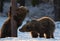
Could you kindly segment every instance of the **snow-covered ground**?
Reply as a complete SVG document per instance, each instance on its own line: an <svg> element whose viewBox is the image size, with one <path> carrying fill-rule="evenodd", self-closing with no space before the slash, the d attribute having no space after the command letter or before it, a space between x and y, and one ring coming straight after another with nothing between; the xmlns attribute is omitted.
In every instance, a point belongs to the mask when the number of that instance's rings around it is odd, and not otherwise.
<svg viewBox="0 0 60 41"><path fill-rule="evenodd" d="M55 39L54 37L54 39L50 38L51 39L41 38L37 37L39 38L32 38L30 32L23 32L25 33L19 32L19 28L23 27L21 25L18 29L18 34L17 32L18 36L19 37L10 37L4 38L0 38L0 41L60 41L60 22L55 22L56 28L54 34ZM0 17L0 30L2 26L5 21L5 19L8 17ZM23 26L26 22L25 20L23 23Z"/></svg>

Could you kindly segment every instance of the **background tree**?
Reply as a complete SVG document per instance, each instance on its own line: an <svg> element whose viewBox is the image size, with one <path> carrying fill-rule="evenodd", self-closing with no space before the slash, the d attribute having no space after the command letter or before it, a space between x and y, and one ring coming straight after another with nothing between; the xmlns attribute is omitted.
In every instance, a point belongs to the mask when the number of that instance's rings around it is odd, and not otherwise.
<svg viewBox="0 0 60 41"><path fill-rule="evenodd" d="M20 5L21 6L25 6L25 0L17 0L17 1Z"/></svg>
<svg viewBox="0 0 60 41"><path fill-rule="evenodd" d="M11 8L12 6L11 11L12 15L11 20L11 36L13 37L17 37L17 26L16 22L13 18L13 17L16 13L16 7L17 9L16 4L16 0L11 0Z"/></svg>
<svg viewBox="0 0 60 41"><path fill-rule="evenodd" d="M33 7L34 6L39 5L39 3L42 3L42 0L32 0L31 2Z"/></svg>
<svg viewBox="0 0 60 41"><path fill-rule="evenodd" d="M54 7L55 15L55 19L56 21L60 21L60 0L54 0Z"/></svg>
<svg viewBox="0 0 60 41"><path fill-rule="evenodd" d="M4 0L0 0L0 12L3 12L3 4Z"/></svg>

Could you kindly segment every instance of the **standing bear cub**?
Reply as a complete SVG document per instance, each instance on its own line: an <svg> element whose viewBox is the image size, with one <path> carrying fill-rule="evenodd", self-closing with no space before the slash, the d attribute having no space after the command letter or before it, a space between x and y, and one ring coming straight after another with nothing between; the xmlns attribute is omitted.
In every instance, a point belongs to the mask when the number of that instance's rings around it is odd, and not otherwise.
<svg viewBox="0 0 60 41"><path fill-rule="evenodd" d="M12 15L11 11L11 7L10 6L10 10L8 14L8 17L4 23L1 30L1 33L0 36L1 34L0 38L11 37L11 19ZM18 29L19 25L20 27L25 17L29 10L25 7L23 6L19 6L21 7L17 8L16 13L13 17L14 21L16 22L17 26L16 28Z"/></svg>
<svg viewBox="0 0 60 41"><path fill-rule="evenodd" d="M54 34L55 26L54 20L49 17L42 17L42 18L34 20L31 21L26 23L20 30L19 28L19 31L24 32L31 32L32 37L35 38L39 36L40 37L50 38L54 38ZM44 34L45 34L45 35L44 36Z"/></svg>

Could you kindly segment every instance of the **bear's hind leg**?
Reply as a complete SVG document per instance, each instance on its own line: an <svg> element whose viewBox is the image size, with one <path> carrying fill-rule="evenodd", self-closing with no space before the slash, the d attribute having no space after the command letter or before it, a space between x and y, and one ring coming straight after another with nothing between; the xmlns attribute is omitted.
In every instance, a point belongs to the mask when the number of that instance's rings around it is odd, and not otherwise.
<svg viewBox="0 0 60 41"><path fill-rule="evenodd" d="M47 31L46 33L45 31L46 37L47 38L51 38L50 35L51 34Z"/></svg>
<svg viewBox="0 0 60 41"><path fill-rule="evenodd" d="M32 38L37 38L38 37L38 33L36 32L31 32Z"/></svg>
<svg viewBox="0 0 60 41"><path fill-rule="evenodd" d="M52 34L49 36L52 38L54 38L54 35Z"/></svg>
<svg viewBox="0 0 60 41"><path fill-rule="evenodd" d="M5 33L1 33L1 37L0 38L5 38L6 36L6 34Z"/></svg>
<svg viewBox="0 0 60 41"><path fill-rule="evenodd" d="M54 38L53 34L52 36L51 34L51 38Z"/></svg>

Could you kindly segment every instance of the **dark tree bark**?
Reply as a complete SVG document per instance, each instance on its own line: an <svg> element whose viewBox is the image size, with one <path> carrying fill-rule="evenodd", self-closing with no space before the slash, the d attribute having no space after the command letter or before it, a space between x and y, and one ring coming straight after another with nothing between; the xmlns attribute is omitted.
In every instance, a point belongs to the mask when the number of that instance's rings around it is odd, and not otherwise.
<svg viewBox="0 0 60 41"><path fill-rule="evenodd" d="M4 0L0 0L0 12L3 12L3 4Z"/></svg>
<svg viewBox="0 0 60 41"><path fill-rule="evenodd" d="M12 15L11 20L11 37L17 37L17 24L15 20L14 21L13 17L16 13L16 7L17 9L16 4L16 0L11 0L11 8L12 6L11 11Z"/></svg>
<svg viewBox="0 0 60 41"><path fill-rule="evenodd" d="M42 4L42 0L32 0L31 2L33 7L35 7L35 6L40 4L41 2Z"/></svg>
<svg viewBox="0 0 60 41"><path fill-rule="evenodd" d="M55 21L60 21L60 0L54 0L54 5L55 17Z"/></svg>
<svg viewBox="0 0 60 41"><path fill-rule="evenodd" d="M25 6L25 0L20 0L19 2L20 6Z"/></svg>

